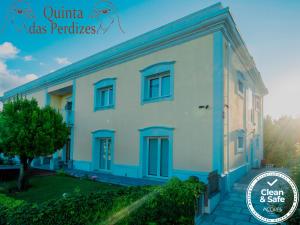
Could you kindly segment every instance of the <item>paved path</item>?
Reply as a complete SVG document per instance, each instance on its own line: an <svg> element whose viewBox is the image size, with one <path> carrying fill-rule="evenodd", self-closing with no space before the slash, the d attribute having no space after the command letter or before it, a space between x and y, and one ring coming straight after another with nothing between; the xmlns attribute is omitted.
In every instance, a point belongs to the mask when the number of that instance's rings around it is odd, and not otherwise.
<svg viewBox="0 0 300 225"><path fill-rule="evenodd" d="M254 218L249 211L246 204L246 198L245 198L247 186L255 176L262 172L276 169L255 169L250 171L247 175L234 184L233 190L225 197L217 207L212 214L205 216L203 221L200 225L249 225L262 224L266 224L259 221ZM287 171L280 170L283 172L287 173Z"/></svg>

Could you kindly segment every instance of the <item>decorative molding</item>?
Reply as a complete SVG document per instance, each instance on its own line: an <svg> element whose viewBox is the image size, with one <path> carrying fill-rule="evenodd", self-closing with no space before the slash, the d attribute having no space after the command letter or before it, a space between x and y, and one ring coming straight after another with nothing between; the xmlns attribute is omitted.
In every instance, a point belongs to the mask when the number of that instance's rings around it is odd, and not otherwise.
<svg viewBox="0 0 300 225"><path fill-rule="evenodd" d="M224 63L223 50L224 52L223 45L224 42L223 37L223 33L220 31L214 33L213 42L213 145L212 170L217 170L219 174L223 173L224 150L224 90Z"/></svg>
<svg viewBox="0 0 300 225"><path fill-rule="evenodd" d="M223 8L221 3L216 4L187 16L134 38L118 45L86 58L68 66L11 90L4 93L4 96L0 99L4 101L8 98L21 93L28 93L71 80L107 68L111 67L142 56L192 40L201 36L216 32L217 31L222 31L242 60L247 67L251 69L250 73L253 78L259 85L262 92L266 94L267 91L257 70L255 64L246 47L236 27L228 8Z"/></svg>

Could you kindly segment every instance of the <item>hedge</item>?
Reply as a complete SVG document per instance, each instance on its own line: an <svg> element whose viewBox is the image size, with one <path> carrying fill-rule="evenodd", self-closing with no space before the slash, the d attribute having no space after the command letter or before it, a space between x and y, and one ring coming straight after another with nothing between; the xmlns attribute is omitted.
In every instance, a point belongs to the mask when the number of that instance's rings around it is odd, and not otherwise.
<svg viewBox="0 0 300 225"><path fill-rule="evenodd" d="M194 218L194 209L195 199L204 189L205 186L194 180L182 181L173 177L166 185L159 187L129 187L116 190L102 191L86 195L80 194L74 194L57 200L51 200L41 204L26 203L22 201L12 203L4 204L0 208L0 225L38 225L42 224L53 225L61 225L112 224L106 221L114 221L114 224L122 225L157 224L193 224Z"/></svg>
<svg viewBox="0 0 300 225"><path fill-rule="evenodd" d="M205 190L205 185L192 178L186 181L181 181L177 178L172 178L166 185L158 189L157 194L152 196L148 198L144 205L129 215L117 224L120 225L164 225L190 225L194 224L195 208L195 201Z"/></svg>
<svg viewBox="0 0 300 225"><path fill-rule="evenodd" d="M3 194L0 194L0 224L6 224L6 217L8 212L11 211L12 211L17 207L25 203L24 201L20 200L16 200L7 196Z"/></svg>

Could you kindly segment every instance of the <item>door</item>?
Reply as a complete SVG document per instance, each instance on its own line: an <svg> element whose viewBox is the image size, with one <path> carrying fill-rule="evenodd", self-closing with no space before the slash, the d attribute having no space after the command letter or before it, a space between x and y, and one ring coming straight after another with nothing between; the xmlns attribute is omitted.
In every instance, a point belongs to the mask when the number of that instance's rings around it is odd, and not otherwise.
<svg viewBox="0 0 300 225"><path fill-rule="evenodd" d="M164 137L149 137L148 140L148 145L147 152L148 158L147 162L148 162L147 170L147 174L148 176L159 177L168 177L169 173L169 142L168 138Z"/></svg>
<svg viewBox="0 0 300 225"><path fill-rule="evenodd" d="M99 165L99 169L104 170L111 170L111 146L111 138L100 138L99 143L100 141L100 150L99 148L100 154Z"/></svg>

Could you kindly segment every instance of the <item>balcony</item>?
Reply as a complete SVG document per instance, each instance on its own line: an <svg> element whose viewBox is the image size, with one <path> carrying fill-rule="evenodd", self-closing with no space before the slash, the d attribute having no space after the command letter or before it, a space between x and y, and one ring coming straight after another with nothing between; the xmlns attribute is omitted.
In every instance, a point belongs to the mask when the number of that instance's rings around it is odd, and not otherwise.
<svg viewBox="0 0 300 225"><path fill-rule="evenodd" d="M68 127L72 127L74 124L74 113L72 105L72 98L73 90L72 86L68 86L56 89L55 89L48 92L49 98L49 102L50 106L57 110L62 116Z"/></svg>

